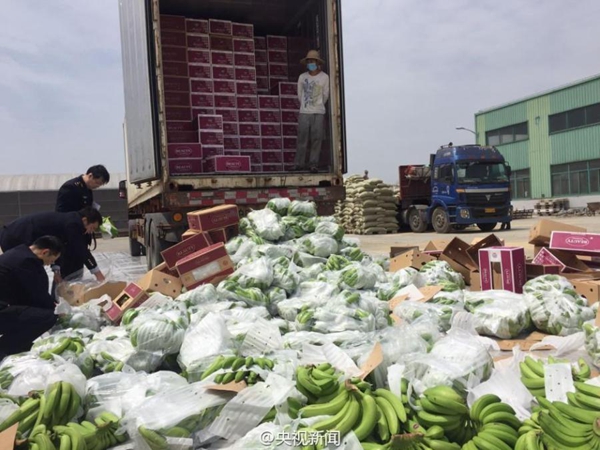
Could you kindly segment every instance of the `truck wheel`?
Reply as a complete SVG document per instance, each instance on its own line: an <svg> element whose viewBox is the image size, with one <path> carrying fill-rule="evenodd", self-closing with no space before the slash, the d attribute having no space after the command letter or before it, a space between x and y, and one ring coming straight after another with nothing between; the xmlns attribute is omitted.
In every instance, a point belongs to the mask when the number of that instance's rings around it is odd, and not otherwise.
<svg viewBox="0 0 600 450"><path fill-rule="evenodd" d="M160 239L157 235L153 234L151 236L151 244L147 251L147 264L148 270L151 270L163 262L161 252L167 248L167 246L162 239Z"/></svg>
<svg viewBox="0 0 600 450"><path fill-rule="evenodd" d="M496 227L497 223L483 223L479 224L479 222L477 225L480 230L484 232L489 232L493 230Z"/></svg>
<svg viewBox="0 0 600 450"><path fill-rule="evenodd" d="M413 233L424 233L427 229L427 224L422 218L419 209L413 209L409 212L408 219L409 225Z"/></svg>
<svg viewBox="0 0 600 450"><path fill-rule="evenodd" d="M457 224L453 225L453 230L456 231L462 231L466 229L467 227L467 225L462 224L460 225Z"/></svg>
<svg viewBox="0 0 600 450"><path fill-rule="evenodd" d="M439 207L434 210L432 217L432 223L433 227L436 232L441 234L445 234L451 231L452 225L450 222L449 217L446 211L441 207Z"/></svg>
<svg viewBox="0 0 600 450"><path fill-rule="evenodd" d="M137 240L130 237L129 240L130 255L133 257L138 257L143 255L143 247Z"/></svg>

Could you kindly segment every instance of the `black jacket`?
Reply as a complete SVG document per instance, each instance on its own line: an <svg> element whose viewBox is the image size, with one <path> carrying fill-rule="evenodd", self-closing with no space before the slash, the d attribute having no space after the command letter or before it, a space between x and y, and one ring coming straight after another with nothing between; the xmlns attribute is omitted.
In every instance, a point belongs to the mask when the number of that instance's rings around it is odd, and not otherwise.
<svg viewBox="0 0 600 450"><path fill-rule="evenodd" d="M5 252L22 244L29 246L38 238L47 235L55 236L63 241L65 245L65 250L56 264L60 266L62 278L64 278L82 269L84 265L91 271L97 267L96 261L92 258L87 242L87 237L81 216L76 212L63 213L51 212L43 212L22 217L5 226L0 239L0 245L4 253Z"/></svg>
<svg viewBox="0 0 600 450"><path fill-rule="evenodd" d="M34 254L27 245L20 245L0 255L0 301L9 305L28 306L54 310L54 301L49 292L49 281L47 273L44 268L43 261Z"/></svg>
<svg viewBox="0 0 600 450"><path fill-rule="evenodd" d="M56 205L56 212L70 212L79 211L85 207L93 205L93 191L86 186L82 176L66 181L61 187L58 193Z"/></svg>

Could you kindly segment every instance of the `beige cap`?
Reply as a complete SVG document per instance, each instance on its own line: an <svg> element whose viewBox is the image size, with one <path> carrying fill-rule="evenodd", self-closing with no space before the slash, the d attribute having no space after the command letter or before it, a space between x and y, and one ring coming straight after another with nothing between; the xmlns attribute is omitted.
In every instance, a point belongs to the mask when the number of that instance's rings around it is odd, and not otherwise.
<svg viewBox="0 0 600 450"><path fill-rule="evenodd" d="M320 64L324 64L324 62L321 58L319 52L316 50L310 50L305 58L301 60L301 64L306 64L306 60L312 59L317 60Z"/></svg>

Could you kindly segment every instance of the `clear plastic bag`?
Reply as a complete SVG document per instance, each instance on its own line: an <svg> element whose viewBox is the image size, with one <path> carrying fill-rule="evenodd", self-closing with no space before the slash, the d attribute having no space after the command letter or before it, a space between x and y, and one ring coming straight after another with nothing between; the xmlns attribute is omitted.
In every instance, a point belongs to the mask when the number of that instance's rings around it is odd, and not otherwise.
<svg viewBox="0 0 600 450"><path fill-rule="evenodd" d="M373 289L377 283L379 275L382 271L381 267L374 264L353 263L345 267L341 272L341 286L345 289Z"/></svg>
<svg viewBox="0 0 600 450"><path fill-rule="evenodd" d="M185 334L178 359L182 368L189 368L193 366L197 366L208 365L215 356L225 352L231 345L231 337L224 319L220 314L210 313L196 324L189 327Z"/></svg>
<svg viewBox="0 0 600 450"><path fill-rule="evenodd" d="M315 229L315 233L320 234L326 235L330 236L339 242L343 239L345 232L343 227L334 222L324 221L320 221L317 225Z"/></svg>
<svg viewBox="0 0 600 450"><path fill-rule="evenodd" d="M285 233L285 227L277 214L270 209L261 209L263 210L253 211L248 214L248 218L252 224L254 230L258 236L269 241L276 241L283 237Z"/></svg>
<svg viewBox="0 0 600 450"><path fill-rule="evenodd" d="M294 216L313 217L317 216L317 210L315 202L305 201L299 201L295 200L291 202L291 203L288 209L288 216Z"/></svg>
<svg viewBox="0 0 600 450"><path fill-rule="evenodd" d="M214 303L218 301L218 295L215 287L211 284L205 284L197 287L178 296L175 300L179 302L183 302L188 308L192 306L198 306L200 305Z"/></svg>
<svg viewBox="0 0 600 450"><path fill-rule="evenodd" d="M287 215L288 210L291 204L291 200L288 198L275 198L267 201L266 207L274 212L279 215L283 216Z"/></svg>
<svg viewBox="0 0 600 450"><path fill-rule="evenodd" d="M273 282L273 270L271 262L266 257L262 257L237 269L229 278L230 281L234 281L244 288L257 288L263 290L265 290L269 288Z"/></svg>
<svg viewBox="0 0 600 450"><path fill-rule="evenodd" d="M464 297L465 299L465 308L475 316L475 326L478 333L489 336L494 336L503 339L508 339L515 338L531 325L529 311L522 295L507 291L499 290L491 290L479 292L466 292Z"/></svg>
<svg viewBox="0 0 600 450"><path fill-rule="evenodd" d="M447 262L439 260L435 260L427 263L419 270L425 281L426 285L439 285L444 282L451 282L456 284L460 289L464 289L465 283L461 274L453 270Z"/></svg>
<svg viewBox="0 0 600 450"><path fill-rule="evenodd" d="M320 258L327 258L331 255L337 253L339 249L338 245L335 239L327 235L323 234L314 233L304 237L301 241L301 250L313 256Z"/></svg>
<svg viewBox="0 0 600 450"><path fill-rule="evenodd" d="M394 314L409 323L411 323L423 317L427 317L431 321L437 324L439 331L447 331L450 329L453 317L457 312L464 311L462 304L447 305L430 302L424 302L407 300L400 303L394 310Z"/></svg>

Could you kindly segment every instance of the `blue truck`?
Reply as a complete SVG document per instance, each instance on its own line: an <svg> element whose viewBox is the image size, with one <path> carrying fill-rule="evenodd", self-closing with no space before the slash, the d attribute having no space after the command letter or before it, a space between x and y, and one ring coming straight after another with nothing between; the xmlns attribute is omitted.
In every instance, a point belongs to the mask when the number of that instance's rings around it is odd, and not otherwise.
<svg viewBox="0 0 600 450"><path fill-rule="evenodd" d="M511 199L510 182L511 168L502 155L494 146L467 145L457 146L450 144L441 148L434 154L430 154L430 165L412 165L400 166L399 218L402 224L409 226L413 232L420 233L427 231L431 226L438 233L445 233L462 230L472 225L476 225L484 232L492 231L499 223L511 225Z"/></svg>

